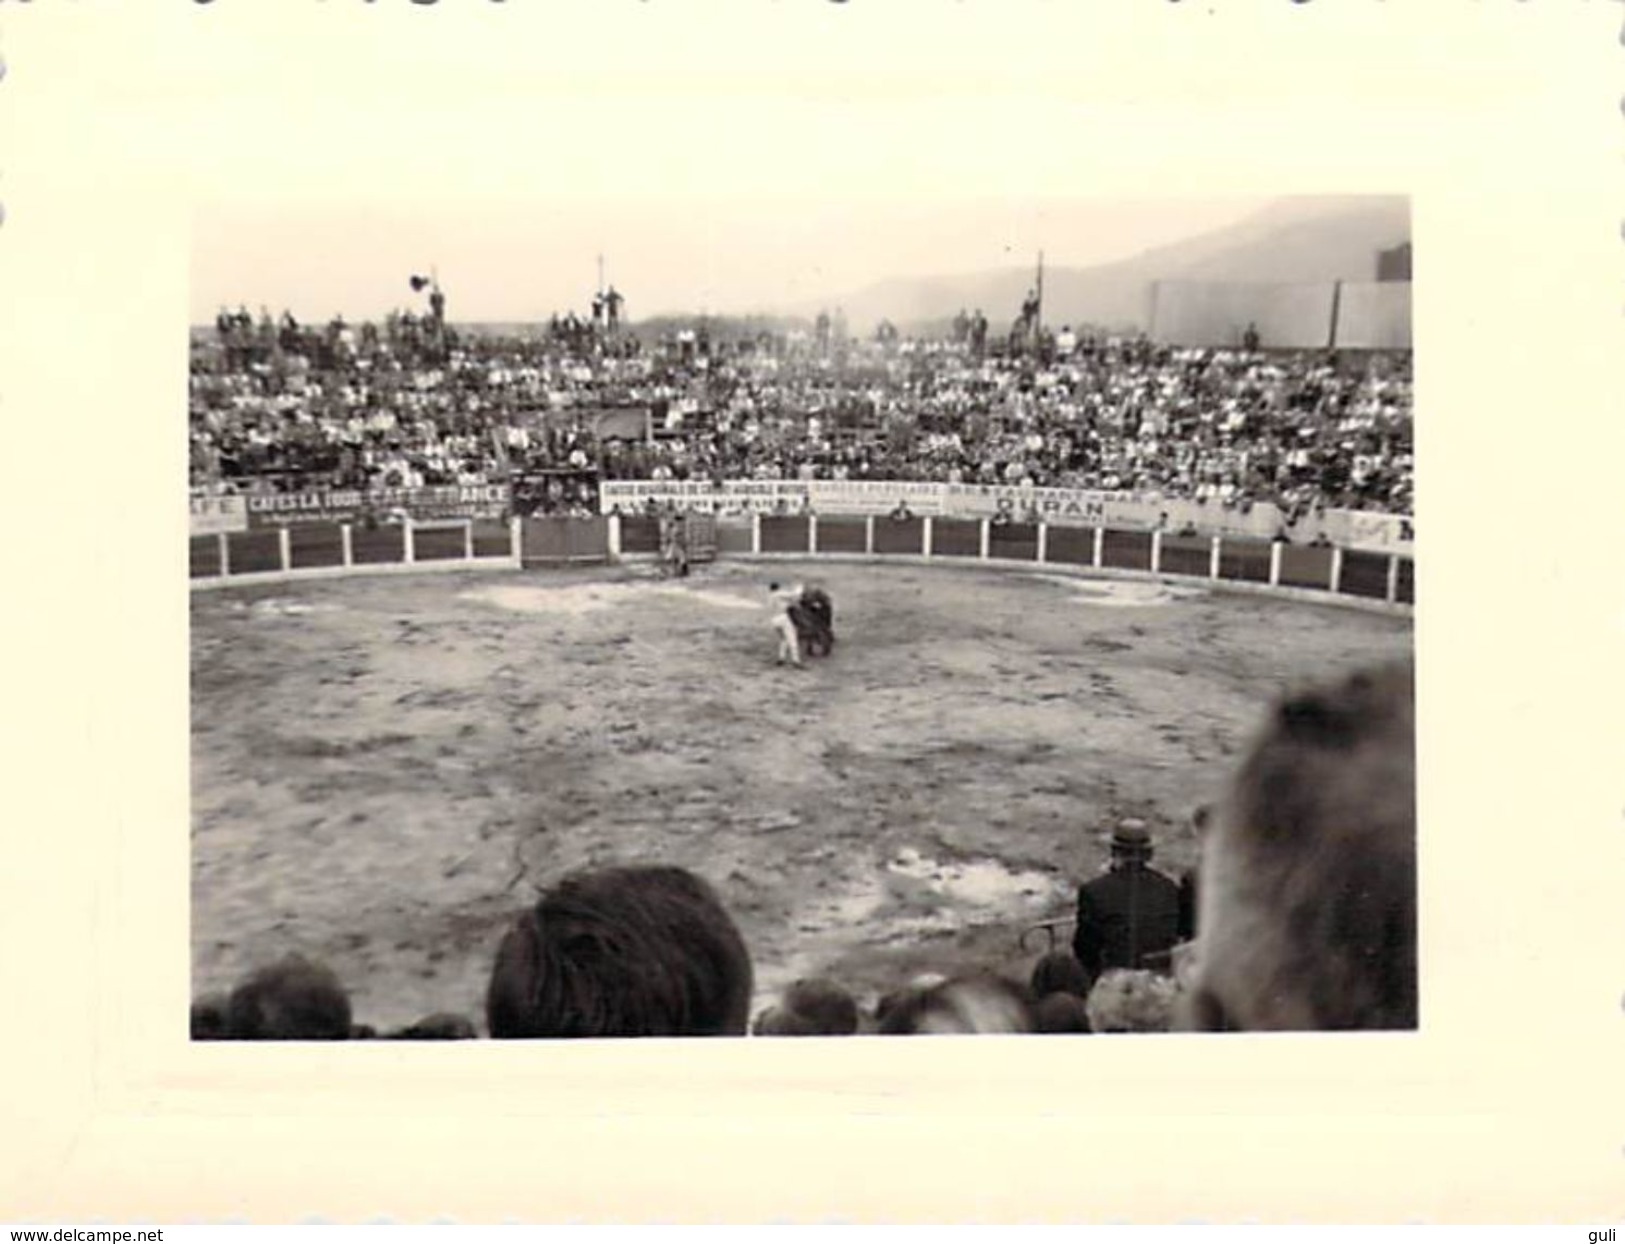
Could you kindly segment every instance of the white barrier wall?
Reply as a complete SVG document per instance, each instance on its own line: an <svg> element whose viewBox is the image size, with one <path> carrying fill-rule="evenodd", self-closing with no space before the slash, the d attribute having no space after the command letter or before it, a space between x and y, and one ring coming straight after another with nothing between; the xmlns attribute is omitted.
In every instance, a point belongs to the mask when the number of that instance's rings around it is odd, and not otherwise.
<svg viewBox="0 0 1625 1244"><path fill-rule="evenodd" d="M1324 584L1294 585L1283 569L1296 546L1220 536L1181 540L1161 532L1134 532L1074 525L1004 525L989 519L971 520L927 516L887 528L889 535L905 532L908 539L877 542L877 526L894 522L869 516L846 516L821 523L815 518L784 520L758 514L749 517L748 547L738 547L729 555L762 558L824 557L881 561L892 559L1048 567L1136 577L1204 580L1247 590L1266 590L1346 604L1378 605L1408 613L1410 592L1401 589L1402 566L1412 562L1408 556L1333 548L1311 553L1315 560L1329 562ZM340 525L341 560L333 565L295 566L290 531L237 534L276 542L275 566L246 572L233 566L229 533L192 536L194 559L203 541L217 549L212 573L192 574L193 588L344 575L481 569L518 570L524 566L523 520L516 518L509 523L507 549L503 554L476 557L472 523L403 524L399 560L365 562L355 558L355 528ZM422 560L417 555L422 533L458 529L459 555ZM606 562L623 560L624 526L653 520L612 516L601 527ZM1107 546L1108 535L1146 543L1147 559L1143 568L1116 563ZM1365 560L1365 589L1352 594L1343 580L1345 560L1351 555ZM832 528L843 523L862 532L861 548L835 545ZM938 542L938 523L956 526L960 541L957 552ZM1056 553L1064 532L1086 556ZM1173 564L1172 547L1184 553L1183 569ZM1021 556L1009 556L1011 540L1021 546ZM1225 571L1229 555L1244 562ZM966 541L966 523L974 523L973 537ZM764 524L772 529L773 541L764 540ZM659 554L643 553L631 558L654 558Z"/></svg>

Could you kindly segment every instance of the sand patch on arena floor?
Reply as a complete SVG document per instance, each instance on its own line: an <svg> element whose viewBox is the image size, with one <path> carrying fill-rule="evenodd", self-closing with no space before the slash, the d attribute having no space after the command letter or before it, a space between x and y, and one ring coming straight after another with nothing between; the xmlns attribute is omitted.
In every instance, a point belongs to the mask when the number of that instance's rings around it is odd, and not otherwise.
<svg viewBox="0 0 1625 1244"><path fill-rule="evenodd" d="M1133 580L1089 580L1058 574L1036 574L1033 578L1068 588L1073 594L1073 603L1113 607L1154 607L1208 595L1204 589Z"/></svg>
<svg viewBox="0 0 1625 1244"><path fill-rule="evenodd" d="M329 603L314 603L289 597L266 597L251 602L240 600L230 602L229 609L235 613L247 613L259 617L286 616L300 616L325 612L335 612L343 607Z"/></svg>
<svg viewBox="0 0 1625 1244"><path fill-rule="evenodd" d="M546 587L502 585L488 586L462 593L461 599L488 604L511 611L577 617L599 610L646 602L653 596L692 600L712 607L756 611L762 608L762 601L748 600L730 593L658 583L583 583Z"/></svg>
<svg viewBox="0 0 1625 1244"><path fill-rule="evenodd" d="M1004 906L1013 902L1041 903L1051 900L1060 889L1053 878L1043 873L1015 871L992 859L948 863L931 859L911 848L903 848L887 865L891 871L926 883L936 890L963 903L975 906Z"/></svg>

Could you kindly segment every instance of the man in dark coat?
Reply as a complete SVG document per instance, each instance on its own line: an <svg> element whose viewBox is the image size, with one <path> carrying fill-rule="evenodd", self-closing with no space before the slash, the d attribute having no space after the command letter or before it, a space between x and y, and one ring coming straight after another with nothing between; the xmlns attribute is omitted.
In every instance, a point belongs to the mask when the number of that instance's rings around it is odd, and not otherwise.
<svg viewBox="0 0 1625 1244"><path fill-rule="evenodd" d="M1125 819L1112 833L1110 871L1079 888L1077 921L1073 944L1075 956L1094 978L1111 968L1170 970L1169 953L1179 939L1180 898L1177 883L1148 866L1154 850L1144 822Z"/></svg>

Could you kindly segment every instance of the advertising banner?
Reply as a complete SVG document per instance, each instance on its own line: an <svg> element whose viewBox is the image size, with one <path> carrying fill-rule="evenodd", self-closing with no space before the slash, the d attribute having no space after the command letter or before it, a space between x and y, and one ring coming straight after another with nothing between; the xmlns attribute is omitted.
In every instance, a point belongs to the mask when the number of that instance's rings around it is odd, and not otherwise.
<svg viewBox="0 0 1625 1244"><path fill-rule="evenodd" d="M1331 542L1350 548L1382 552L1411 553L1414 540L1414 521L1407 516L1373 512L1334 509L1326 511L1318 526Z"/></svg>
<svg viewBox="0 0 1625 1244"><path fill-rule="evenodd" d="M1067 526L1104 526L1116 529L1180 531L1270 539L1282 531L1283 515L1273 503L1256 503L1246 508L1116 491L902 481L735 481L717 485L707 481L604 481L599 494L602 513L642 514L651 502L660 507L675 505L693 512L726 515L815 513L823 516L889 514L902 502L914 516L1009 520ZM1299 523L1292 538L1303 543L1321 531L1332 541L1348 547L1408 552L1412 528L1410 518L1387 514L1334 510Z"/></svg>
<svg viewBox="0 0 1625 1244"><path fill-rule="evenodd" d="M249 525L247 506L244 497L231 495L213 496L194 495L190 499L190 534L194 536L246 531Z"/></svg>
<svg viewBox="0 0 1625 1244"><path fill-rule="evenodd" d="M932 482L861 481L729 480L719 486L708 481L603 481L599 495L601 512L642 513L651 502L660 507L671 505L697 512L722 515L777 514L801 514L810 510L822 515L860 515L891 512L901 501L916 515L941 514L943 484Z"/></svg>
<svg viewBox="0 0 1625 1244"><path fill-rule="evenodd" d="M403 513L421 521L503 517L511 507L510 488L505 484L359 490L334 490L246 497L248 526L259 528L305 523L350 523L370 515L383 522Z"/></svg>

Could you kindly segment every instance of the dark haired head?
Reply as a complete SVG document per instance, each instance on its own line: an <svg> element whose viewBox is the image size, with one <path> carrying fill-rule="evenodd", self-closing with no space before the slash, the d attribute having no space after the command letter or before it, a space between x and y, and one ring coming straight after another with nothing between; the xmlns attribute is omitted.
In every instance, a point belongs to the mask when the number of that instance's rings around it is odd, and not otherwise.
<svg viewBox="0 0 1625 1244"><path fill-rule="evenodd" d="M464 1016L445 1012L439 1012L419 1020L407 1027L389 1034L392 1039L405 1040L459 1040L476 1038L477 1033L472 1022Z"/></svg>
<svg viewBox="0 0 1625 1244"><path fill-rule="evenodd" d="M1043 956L1034 967L1030 981L1032 997L1042 999L1054 993L1065 993L1086 999L1093 982L1090 972L1073 954L1062 951L1053 951Z"/></svg>
<svg viewBox="0 0 1625 1244"><path fill-rule="evenodd" d="M344 1040L350 1037L351 1018L349 998L331 969L294 954L256 971L232 991L227 1008L227 1025L230 1038L249 1040Z"/></svg>
<svg viewBox="0 0 1625 1244"><path fill-rule="evenodd" d="M573 875L542 896L535 908L518 919L500 946L487 995L488 1029L492 1037L596 1037L745 1035L753 980L749 954L737 928L707 883L685 870L672 867L620 867Z"/></svg>
<svg viewBox="0 0 1625 1244"><path fill-rule="evenodd" d="M195 1040L222 1040L228 1037L228 1012L229 1000L227 994L217 993L198 998L192 1003L190 1013L190 1039Z"/></svg>
<svg viewBox="0 0 1625 1244"><path fill-rule="evenodd" d="M833 981L821 978L797 980L783 993L783 1006L809 1022L818 1035L850 1035L856 1032L859 1024L858 1006L852 995Z"/></svg>
<svg viewBox="0 0 1625 1244"><path fill-rule="evenodd" d="M1035 1032L1047 1034L1078 1033L1091 1033L1086 1000L1072 993L1054 992L1042 999L1033 1006L1033 1027Z"/></svg>

